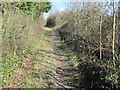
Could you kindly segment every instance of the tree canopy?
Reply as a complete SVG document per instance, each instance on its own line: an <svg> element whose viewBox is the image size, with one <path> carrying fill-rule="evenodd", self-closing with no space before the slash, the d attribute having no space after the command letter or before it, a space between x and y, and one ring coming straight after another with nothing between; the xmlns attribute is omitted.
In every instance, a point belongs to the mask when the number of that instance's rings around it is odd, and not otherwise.
<svg viewBox="0 0 120 90"><path fill-rule="evenodd" d="M27 15L31 15L35 18L36 17L38 17L45 12L47 13L51 8L52 7L51 2L38 2L40 3L36 2L18 2L17 1L16 6L20 11L21 12L25 13Z"/></svg>

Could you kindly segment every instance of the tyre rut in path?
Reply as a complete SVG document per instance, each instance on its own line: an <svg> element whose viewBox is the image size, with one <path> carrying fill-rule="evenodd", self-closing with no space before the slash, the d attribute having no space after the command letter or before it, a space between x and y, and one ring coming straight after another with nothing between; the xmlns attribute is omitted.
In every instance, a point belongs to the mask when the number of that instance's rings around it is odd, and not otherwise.
<svg viewBox="0 0 120 90"><path fill-rule="evenodd" d="M57 31L52 31L51 34L51 43L55 54L56 64L56 72L55 77L54 77L57 85L56 88L65 88L63 89L67 88L71 88L71 87L67 85L65 81L66 81L64 76L65 72L64 74L64 69L65 63L64 65L65 61L63 59L62 61L62 56L63 56L60 50L57 45L57 40L58 42L57 36L58 36L56 32Z"/></svg>

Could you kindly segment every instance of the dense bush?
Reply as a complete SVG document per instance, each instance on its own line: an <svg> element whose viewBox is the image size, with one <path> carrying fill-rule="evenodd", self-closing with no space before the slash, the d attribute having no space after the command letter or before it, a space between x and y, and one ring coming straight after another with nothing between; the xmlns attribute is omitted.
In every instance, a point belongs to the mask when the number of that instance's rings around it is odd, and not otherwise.
<svg viewBox="0 0 120 90"><path fill-rule="evenodd" d="M19 2L9 3L5 2L0 4L1 16L3 20L2 23L2 59L2 67L3 83L3 87L7 87L4 85L8 82L9 78L14 77L14 75L13 70L16 68L21 66L21 62L23 59L25 55L25 54L30 53L30 48L32 47L29 47L32 41L33 42L38 37L39 33L43 30L43 25L44 27L45 22L42 15L45 12L49 11L51 7L51 3L47 2L36 3L32 2Z"/></svg>
<svg viewBox="0 0 120 90"><path fill-rule="evenodd" d="M113 51L112 53L113 47L112 49L113 41L113 35L112 31L113 27L113 13L111 12L112 8L111 10L112 6L108 3L69 3L69 9L68 9L60 14L54 13L54 17L56 16L55 20L56 24L56 28L57 28L62 41L67 44L67 45L76 55L79 63L77 67L79 73L78 74L79 78L78 80L79 82L77 86L74 87L85 88L109 88L109 89L113 88L120 87L119 67L119 61L120 57L119 48L120 46L118 36L119 38L120 34L116 33L115 48L115 59L113 59ZM52 19L54 20L51 15L48 19L48 21ZM118 21L117 17L116 16L116 21ZM109 8L109 9L107 8L108 6Z"/></svg>

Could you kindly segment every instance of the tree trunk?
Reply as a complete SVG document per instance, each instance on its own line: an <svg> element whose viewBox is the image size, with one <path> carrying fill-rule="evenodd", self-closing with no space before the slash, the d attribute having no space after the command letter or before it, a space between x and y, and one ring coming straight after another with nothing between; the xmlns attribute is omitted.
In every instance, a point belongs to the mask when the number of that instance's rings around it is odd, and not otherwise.
<svg viewBox="0 0 120 90"><path fill-rule="evenodd" d="M101 41L102 37L102 33L101 35L102 29L102 17L101 15L100 24L100 61L102 58L102 48L101 50L102 46L102 39Z"/></svg>

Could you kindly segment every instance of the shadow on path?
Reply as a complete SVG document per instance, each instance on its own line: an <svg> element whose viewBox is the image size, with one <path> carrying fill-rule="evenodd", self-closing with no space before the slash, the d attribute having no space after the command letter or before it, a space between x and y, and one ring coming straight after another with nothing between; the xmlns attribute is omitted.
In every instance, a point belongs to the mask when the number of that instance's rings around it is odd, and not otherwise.
<svg viewBox="0 0 120 90"><path fill-rule="evenodd" d="M56 72L54 77L53 77L55 80L57 84L57 87L55 88L65 88L63 89L67 88L71 88L72 87L68 85L66 81L68 81L65 79L67 79L64 74L65 74L64 71L65 71L64 66L65 68L65 61L63 59L64 57L68 57L68 55L63 55L57 45L58 45L57 40L58 40L57 37L57 33L54 31L52 31L51 34L51 42L54 52L47 52L50 53L54 53L55 55L56 63L56 67L55 65L56 69Z"/></svg>

